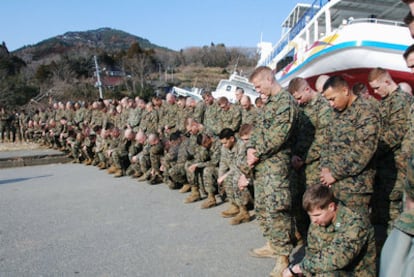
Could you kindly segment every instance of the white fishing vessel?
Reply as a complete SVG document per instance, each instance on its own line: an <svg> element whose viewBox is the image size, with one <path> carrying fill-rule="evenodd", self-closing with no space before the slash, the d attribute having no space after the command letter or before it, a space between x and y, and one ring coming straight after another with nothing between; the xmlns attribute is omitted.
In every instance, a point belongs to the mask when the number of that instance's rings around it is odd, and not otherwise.
<svg viewBox="0 0 414 277"><path fill-rule="evenodd" d="M237 88L241 88L244 90L244 94L249 96L253 104L256 98L259 97L259 93L257 93L252 83L249 82L247 77L242 76L235 72L230 75L229 79L224 79L220 80L215 90L212 94L214 98L218 98L223 96L227 98L231 103L236 103L235 92Z"/></svg>
<svg viewBox="0 0 414 277"><path fill-rule="evenodd" d="M297 4L282 24L283 31L281 39L275 44L267 42L261 42L257 45L260 56L258 65L265 65L270 67L274 70L277 79L283 86L287 86L290 80L296 77L304 77L313 85L317 77L322 74L342 74L351 84L357 82L367 83L367 75L371 68L380 67L387 69L397 82L406 81L414 88L414 76L406 66L402 54L408 46L414 43L406 26L402 21L408 12L407 5L398 0L316 0L311 4Z"/></svg>
<svg viewBox="0 0 414 277"><path fill-rule="evenodd" d="M182 88L174 86L171 91L174 94L178 96L190 97L194 98L199 101L202 100L202 93L204 90L200 88L195 87L189 88Z"/></svg>

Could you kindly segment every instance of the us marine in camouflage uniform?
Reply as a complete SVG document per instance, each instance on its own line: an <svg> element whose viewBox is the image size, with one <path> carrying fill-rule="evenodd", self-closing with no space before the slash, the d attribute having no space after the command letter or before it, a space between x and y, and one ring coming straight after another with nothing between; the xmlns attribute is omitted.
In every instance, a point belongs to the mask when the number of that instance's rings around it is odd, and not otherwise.
<svg viewBox="0 0 414 277"><path fill-rule="evenodd" d="M251 102L251 98L247 95L243 95L241 98L240 102L241 110L241 124L250 124L254 125L256 123L257 117L257 109Z"/></svg>
<svg viewBox="0 0 414 277"><path fill-rule="evenodd" d="M239 188L239 180L244 174L239 167L240 163L246 164L246 149L245 144L243 141L236 138L234 131L229 128L224 128L219 135L220 141L223 146L221 151L218 184L224 186L227 197L231 206L220 214L224 217L233 217L229 224L236 225L241 223L250 222L250 216L247 205L253 200L247 187ZM252 127L250 124L250 131L245 131L247 125L242 125L240 135L245 139L250 136Z"/></svg>
<svg viewBox="0 0 414 277"><path fill-rule="evenodd" d="M298 263L284 270L283 276L294 276L293 273L299 274L300 273L306 276L347 276L376 277L376 253L374 229L370 223L359 214L354 212L347 207L338 203L331 189L323 185L315 185L308 188L304 194L303 199L303 207L308 213L312 222L308 232L308 244L306 248L304 258Z"/></svg>
<svg viewBox="0 0 414 277"><path fill-rule="evenodd" d="M264 247L252 250L250 254L257 257L276 257L276 265L272 272L274 276L279 276L288 263L288 257L293 247L291 238L292 228L291 200L289 176L290 160L290 143L291 135L297 121L298 108L292 96L278 84L270 67L261 66L256 68L250 77L250 80L260 94L265 96L267 100L260 113L254 130L247 146L247 162L254 170L255 210L257 219L267 242Z"/></svg>
<svg viewBox="0 0 414 277"><path fill-rule="evenodd" d="M130 149L133 145L133 141L135 137L135 132L131 129L125 129L124 131L123 138L118 138L119 142L119 143L112 153L113 166L115 167L114 176L115 177L120 177L125 175L126 174L126 170L129 166L130 163L129 158L129 152L132 150Z"/></svg>
<svg viewBox="0 0 414 277"><path fill-rule="evenodd" d="M186 159L184 159L184 163L178 164L179 156L180 152L183 148L182 142L185 138L182 134L178 131L171 134L169 138L168 145L166 152L161 162L161 170L163 173L163 182L168 185L169 189L175 189L186 182L185 175L186 177L184 164Z"/></svg>
<svg viewBox="0 0 414 277"><path fill-rule="evenodd" d="M130 165L128 169L127 170L127 175L132 175L133 178L137 178L142 176L147 170L149 166L149 154L148 149L149 151L149 145L147 145L147 137L143 131L139 130L136 135L135 138L135 152L130 158ZM145 166L144 170L141 166L140 160L144 161L143 156L145 156L142 152L147 153L148 151L148 163L144 162Z"/></svg>
<svg viewBox="0 0 414 277"><path fill-rule="evenodd" d="M184 203L191 203L197 201L201 199L200 189L203 189L201 181L202 171L199 169L195 168L195 170L189 170L189 167L197 163L206 161L208 157L207 152L205 148L197 144L197 135L204 132L203 125L195 121L191 118L187 118L185 121L186 129L189 135L187 147L188 154L188 158L185 164L188 186L184 185L180 192L187 192L191 187L191 195L184 200Z"/></svg>
<svg viewBox="0 0 414 277"><path fill-rule="evenodd" d="M221 157L221 149L222 147L220 141L216 139L213 135L205 134L197 134L197 145L205 150L205 155L201 158L196 156L195 162L187 168L187 172L193 173L199 170L201 179L202 185L207 194L207 198L201 205L202 209L210 208L216 205L216 201L215 196L217 192L217 186L218 168Z"/></svg>
<svg viewBox="0 0 414 277"><path fill-rule="evenodd" d="M298 77L291 80L288 87L288 90L299 104L299 118L297 128L296 127L292 148L292 167L296 170L292 172L292 180L295 184L292 188L293 199L292 208L295 215L298 230L303 237L306 237L307 230L309 223L308 217L302 208L301 199L306 187L320 183L320 153L322 145L325 140L325 131L332 117L332 110L326 99L319 93L313 90L305 79Z"/></svg>
<svg viewBox="0 0 414 277"><path fill-rule="evenodd" d="M322 184L332 187L336 198L342 201L350 209L361 214L364 218L369 219L369 205L373 190L373 184L375 173L375 161L374 156L377 149L380 133L380 116L370 102L353 94L347 82L341 76L332 76L325 82L324 89L324 95L334 109L333 118L327 129L327 133L326 140L321 149L321 180Z"/></svg>
<svg viewBox="0 0 414 277"><path fill-rule="evenodd" d="M241 112L239 108L234 105L230 103L226 97L220 97L217 101L217 103L219 107L219 111L217 115L216 122L217 128L219 129L219 133L225 128L229 128L235 132L238 132L239 129L241 124Z"/></svg>
<svg viewBox="0 0 414 277"><path fill-rule="evenodd" d="M219 110L219 108L212 95L211 92L207 91L203 93L203 100L205 104L205 108L203 124L205 127L205 131L213 134L216 135L222 130L218 127L217 121Z"/></svg>
<svg viewBox="0 0 414 277"><path fill-rule="evenodd" d="M368 80L375 93L381 97L379 108L380 108L382 128L376 156L377 162L377 169L372 202L373 206L373 214L375 223L385 226L388 224L388 233L391 230L393 221L398 217L402 210L402 196L407 162L404 159L401 152L401 145L403 138L407 131L408 127L408 120L410 105L412 101L412 96L400 89L397 83L393 80L388 72L381 68L376 68L371 70L368 76Z"/></svg>

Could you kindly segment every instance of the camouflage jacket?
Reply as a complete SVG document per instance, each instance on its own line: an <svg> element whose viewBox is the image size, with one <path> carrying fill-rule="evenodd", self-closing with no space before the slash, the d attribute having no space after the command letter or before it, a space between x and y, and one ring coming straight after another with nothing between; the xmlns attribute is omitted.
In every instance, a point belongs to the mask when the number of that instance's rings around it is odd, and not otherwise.
<svg viewBox="0 0 414 277"><path fill-rule="evenodd" d="M221 130L222 129L218 130L220 128L217 123L218 111L219 108L215 101L212 105L207 105L204 113L204 117L203 124L205 127L206 131L215 135L218 135Z"/></svg>
<svg viewBox="0 0 414 277"><path fill-rule="evenodd" d="M393 92L385 98L380 101L379 107L381 115L381 124L382 124L380 140L378 146L378 158L384 155L399 155L402 141L404 136L407 132L411 101L411 96L399 89Z"/></svg>
<svg viewBox="0 0 414 277"><path fill-rule="evenodd" d="M238 132L239 129L241 124L241 112L239 108L234 105L231 105L229 109L230 110L224 111L226 110L220 109L218 111L218 117L216 120L217 130L219 134L223 128L231 128L234 132Z"/></svg>
<svg viewBox="0 0 414 277"><path fill-rule="evenodd" d="M282 90L275 95L270 97L258 115L258 119L247 147L256 149L256 155L259 161L255 166L255 172L260 173L279 172L280 174L287 175L290 162L290 150L291 136L298 118L298 108L294 99L290 93L285 90Z"/></svg>
<svg viewBox="0 0 414 277"><path fill-rule="evenodd" d="M250 110L241 109L241 116L242 114L241 124L250 124L254 125L256 123L258 114L257 108L254 106L252 106Z"/></svg>
<svg viewBox="0 0 414 277"><path fill-rule="evenodd" d="M218 167L220 162L221 151L222 147L221 143L218 139L214 139L214 140L210 148L211 149L206 149L206 157L204 161L198 163L198 168L211 167Z"/></svg>
<svg viewBox="0 0 414 277"><path fill-rule="evenodd" d="M333 112L328 102L321 94L316 94L318 95L302 108L300 108L298 128L296 130L295 140L292 151L294 155L299 155L304 161L306 165L319 160L321 148L325 140L325 135L326 129L331 121Z"/></svg>
<svg viewBox="0 0 414 277"><path fill-rule="evenodd" d="M300 267L306 276L347 276L376 277L376 252L374 230L372 226L358 214L353 212L348 208L340 204L337 208L335 221L328 226L321 226L314 224L310 225L308 233L308 245L306 248L305 256L300 263Z"/></svg>
<svg viewBox="0 0 414 277"><path fill-rule="evenodd" d="M321 150L321 168L329 168L332 175L337 181L332 185L334 190L337 189L351 193L372 193L373 189L373 180L375 173L375 164L373 158L377 148L380 131L380 115L369 102L359 96L347 109L341 112L333 112L333 118L327 129L327 134Z"/></svg>

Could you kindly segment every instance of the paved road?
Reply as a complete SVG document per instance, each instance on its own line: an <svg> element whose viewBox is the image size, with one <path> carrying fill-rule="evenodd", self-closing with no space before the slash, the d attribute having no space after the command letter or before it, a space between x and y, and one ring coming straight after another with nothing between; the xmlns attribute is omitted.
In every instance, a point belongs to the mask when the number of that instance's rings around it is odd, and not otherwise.
<svg viewBox="0 0 414 277"><path fill-rule="evenodd" d="M49 165L0 169L0 276L174 276L267 276L275 264L272 260L251 258L248 254L248 249L263 245L264 241L256 221L238 226L228 225L228 219L220 218L219 213L226 208L224 204L208 210L199 210L200 203L183 204L184 195L170 190L164 185L151 186L126 177L116 179L106 173L95 168L77 164L53 164Z"/></svg>

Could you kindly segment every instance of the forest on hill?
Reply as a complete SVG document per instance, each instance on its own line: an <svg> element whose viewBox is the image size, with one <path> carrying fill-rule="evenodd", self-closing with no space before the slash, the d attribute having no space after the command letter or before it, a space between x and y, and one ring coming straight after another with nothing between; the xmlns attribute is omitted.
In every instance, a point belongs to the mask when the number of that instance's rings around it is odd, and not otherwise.
<svg viewBox="0 0 414 277"><path fill-rule="evenodd" d="M113 98L118 99L124 96L134 97L139 96L148 100L155 92L167 92L172 86L189 87L195 86L209 90L214 90L220 79L228 78L234 69L247 73L255 68L257 57L253 49L228 47L223 44L216 44L212 43L208 46L192 47L175 51L153 44L147 40L121 31L108 28L102 28L96 30L81 32L69 32L40 42L34 45L26 46L11 52L7 49L7 41L0 45L0 105L9 108L25 106L29 103L76 100L85 101L96 100L99 96L96 70L95 57L98 65L104 98Z"/></svg>

